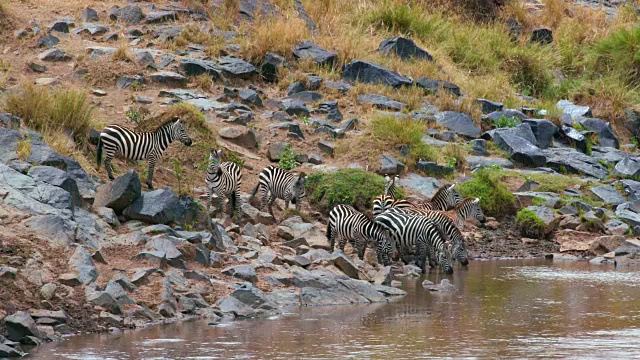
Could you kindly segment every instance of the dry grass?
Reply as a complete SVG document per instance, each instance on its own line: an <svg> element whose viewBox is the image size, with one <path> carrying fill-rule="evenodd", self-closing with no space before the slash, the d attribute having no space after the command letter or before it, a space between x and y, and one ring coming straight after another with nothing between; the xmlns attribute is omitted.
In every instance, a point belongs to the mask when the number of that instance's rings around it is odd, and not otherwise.
<svg viewBox="0 0 640 360"><path fill-rule="evenodd" d="M129 49L128 45L121 45L117 47L116 51L111 54L111 58L113 61L134 62L134 57L133 55Z"/></svg>
<svg viewBox="0 0 640 360"><path fill-rule="evenodd" d="M303 20L298 17L295 13L289 11L278 17L259 17L250 25L245 25L240 29L244 35L241 39L242 50L244 58L250 61L259 62L267 52L272 52L277 53L291 60L293 48L296 44L308 38L308 31Z"/></svg>
<svg viewBox="0 0 640 360"><path fill-rule="evenodd" d="M31 152L31 145L30 140L22 140L17 143L16 150L18 157L25 162Z"/></svg>
<svg viewBox="0 0 640 360"><path fill-rule="evenodd" d="M212 92L214 86L213 81L210 75L206 74L202 74L197 76L193 76L189 78L190 86L196 88L209 92Z"/></svg>
<svg viewBox="0 0 640 360"><path fill-rule="evenodd" d="M109 86L114 85L119 77L124 76L131 76L135 75L141 71L141 67L134 62L115 62L106 57L102 57L96 60L87 60L80 63L80 67L87 69L87 74L84 78L89 84L91 86Z"/></svg>

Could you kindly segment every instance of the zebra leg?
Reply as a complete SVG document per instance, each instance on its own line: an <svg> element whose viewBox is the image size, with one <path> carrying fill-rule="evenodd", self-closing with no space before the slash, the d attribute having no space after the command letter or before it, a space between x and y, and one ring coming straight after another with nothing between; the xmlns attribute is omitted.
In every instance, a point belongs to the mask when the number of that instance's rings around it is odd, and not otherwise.
<svg viewBox="0 0 640 360"><path fill-rule="evenodd" d="M426 273L426 264L429 251L427 250L427 246L426 241L418 241L417 245L416 260L416 265L419 266L422 271L422 273Z"/></svg>
<svg viewBox="0 0 640 360"><path fill-rule="evenodd" d="M269 190L265 188L260 189L262 190L261 202L259 210L262 211L263 211L265 204L266 206L269 200L270 202L270 197Z"/></svg>
<svg viewBox="0 0 640 360"><path fill-rule="evenodd" d="M300 203L301 199L299 197L294 200L296 200L295 203L295 208L298 213L300 212Z"/></svg>
<svg viewBox="0 0 640 360"><path fill-rule="evenodd" d="M275 217L275 215L273 213L273 208L272 210L273 203L274 203L276 199L275 196L271 195L269 197L267 207L268 205L268 211L270 215Z"/></svg>
<svg viewBox="0 0 640 360"><path fill-rule="evenodd" d="M150 156L149 154L148 164L149 162L148 174L147 185L149 189L149 190L153 190L153 175L156 163L156 159L155 154L151 154Z"/></svg>
<svg viewBox="0 0 640 360"><path fill-rule="evenodd" d="M107 154L104 161L105 168L107 169L108 176L110 180L114 180L114 177L112 171L112 163L111 165L112 157L107 153Z"/></svg>
<svg viewBox="0 0 640 360"><path fill-rule="evenodd" d="M207 212L209 212L212 204L212 189L207 183Z"/></svg>
<svg viewBox="0 0 640 360"><path fill-rule="evenodd" d="M344 249L346 245L347 241L348 240L344 237L340 237L340 239L338 245L339 249L344 252Z"/></svg>
<svg viewBox="0 0 640 360"><path fill-rule="evenodd" d="M366 238L361 237L356 240L356 241L358 256L360 260L364 260L365 250L366 252L367 242L368 242Z"/></svg>
<svg viewBox="0 0 640 360"><path fill-rule="evenodd" d="M242 213L241 205L240 200L240 195L238 190L235 190L230 197L230 201L232 201L233 210L235 211L235 215L237 224L240 224L240 221Z"/></svg>

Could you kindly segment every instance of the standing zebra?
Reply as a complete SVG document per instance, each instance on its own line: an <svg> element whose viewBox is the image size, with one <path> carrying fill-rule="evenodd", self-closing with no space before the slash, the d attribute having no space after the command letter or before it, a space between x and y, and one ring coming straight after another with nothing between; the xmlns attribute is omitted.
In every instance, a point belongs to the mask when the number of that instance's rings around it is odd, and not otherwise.
<svg viewBox="0 0 640 360"><path fill-rule="evenodd" d="M486 219L483 213L482 209L479 204L480 198L465 198L463 201L456 205L454 209L452 210L453 214L451 215L447 214L454 220L456 226L461 230L463 229L463 226L466 220L472 218L480 222L480 223L484 223Z"/></svg>
<svg viewBox="0 0 640 360"><path fill-rule="evenodd" d="M339 239L338 247L343 251L347 241L350 242L353 248L357 249L358 257L363 260L367 244L372 240L376 245L377 261L385 266L389 265L389 259L392 249L392 244L389 231L382 226L372 221L366 216L350 206L341 204L334 207L329 214L329 219L327 227L327 237L330 243L331 252L333 252L336 238Z"/></svg>
<svg viewBox="0 0 640 360"><path fill-rule="evenodd" d="M437 223L432 220L420 215L407 213L397 209L397 211L387 211L379 215L375 218L375 222L380 224L390 230L397 247L399 247L401 259L406 260L406 256L411 250L415 249L417 255L416 263L421 269L424 274L426 271L426 261L431 257L430 253L434 251L438 263L448 275L453 273L453 262L450 250L448 244L448 240L447 236Z"/></svg>
<svg viewBox="0 0 640 360"><path fill-rule="evenodd" d="M384 191L384 195L389 195L394 198L396 198L396 183L399 179L399 175L395 175L392 179L387 174L385 177L386 184L385 185Z"/></svg>
<svg viewBox="0 0 640 360"><path fill-rule="evenodd" d="M454 191L455 184L449 186L444 186L438 189L437 191L431 199L417 205L417 207L427 210L440 210L445 211L454 208L457 204L463 200L462 196L455 190Z"/></svg>
<svg viewBox="0 0 640 360"><path fill-rule="evenodd" d="M236 220L239 225L241 213L239 186L240 188L242 178L240 168L238 165L232 162L222 162L223 150L211 150L209 157L209 166L205 177L205 181L207 188L208 201L207 202L208 208L212 203L212 194L216 193L220 205L215 207L222 211L223 203L223 197L227 197L229 201L227 211L231 216L235 211Z"/></svg>
<svg viewBox="0 0 640 360"><path fill-rule="evenodd" d="M372 212L374 217L378 215L391 208L397 207L398 208L415 208L415 205L407 200L395 200L392 196L388 195L380 195L375 197L373 201L373 207Z"/></svg>
<svg viewBox="0 0 640 360"><path fill-rule="evenodd" d="M117 125L110 125L104 128L100 134L97 150L97 163L99 168L101 163L103 147L106 154L104 162L110 180L114 179L112 172L111 160L114 156L119 155L127 159L136 160L147 160L149 166L147 184L149 189L153 189L153 174L156 163L163 153L174 140L178 140L187 146L191 146L192 140L188 135L185 127L178 117L173 119L163 124L156 130L152 132L136 132L124 127Z"/></svg>
<svg viewBox="0 0 640 360"><path fill-rule="evenodd" d="M300 211L300 201L306 195L304 186L306 175L303 171L298 175L274 166L270 166L262 170L259 176L259 182L249 198L253 199L260 188L261 190L261 198L260 211L264 210L264 205L268 205L269 213L273 216L272 204L277 198L285 200L285 210L288 209L290 201L295 204L296 211Z"/></svg>

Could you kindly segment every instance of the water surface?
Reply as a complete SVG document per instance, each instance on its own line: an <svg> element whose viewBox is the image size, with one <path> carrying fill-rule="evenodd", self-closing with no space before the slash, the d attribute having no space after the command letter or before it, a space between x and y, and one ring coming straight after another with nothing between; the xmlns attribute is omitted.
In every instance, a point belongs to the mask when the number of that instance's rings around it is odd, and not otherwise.
<svg viewBox="0 0 640 360"><path fill-rule="evenodd" d="M482 358L594 358L623 359L640 358L640 272L636 269L616 270L611 267L591 265L586 262L553 262L542 260L501 260L497 261L473 261L467 270L458 268L450 279L460 289L452 294L430 293L422 288L421 283L425 278L404 280L403 285L408 295L390 303L380 304L292 309L283 315L267 319L238 321L209 326L205 321L197 320L125 332L116 335L102 334L72 337L63 342L48 344L35 350L30 358L55 359L377 359ZM426 277L437 283L444 275L435 273Z"/></svg>

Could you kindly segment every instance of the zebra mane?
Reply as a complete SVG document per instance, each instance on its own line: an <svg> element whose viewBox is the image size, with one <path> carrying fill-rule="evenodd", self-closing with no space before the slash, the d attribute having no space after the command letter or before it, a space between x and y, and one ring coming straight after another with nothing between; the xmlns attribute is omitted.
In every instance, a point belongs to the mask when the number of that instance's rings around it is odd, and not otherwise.
<svg viewBox="0 0 640 360"><path fill-rule="evenodd" d="M157 128L156 131L166 127L170 125L172 125L177 122L181 120L180 119L179 117L172 117L171 119L166 121Z"/></svg>
<svg viewBox="0 0 640 360"><path fill-rule="evenodd" d="M455 184L449 187L447 186L443 186L438 189L435 194L431 197L430 201L434 201L433 200L438 198L443 195L442 194L442 193L449 190L455 186Z"/></svg>

